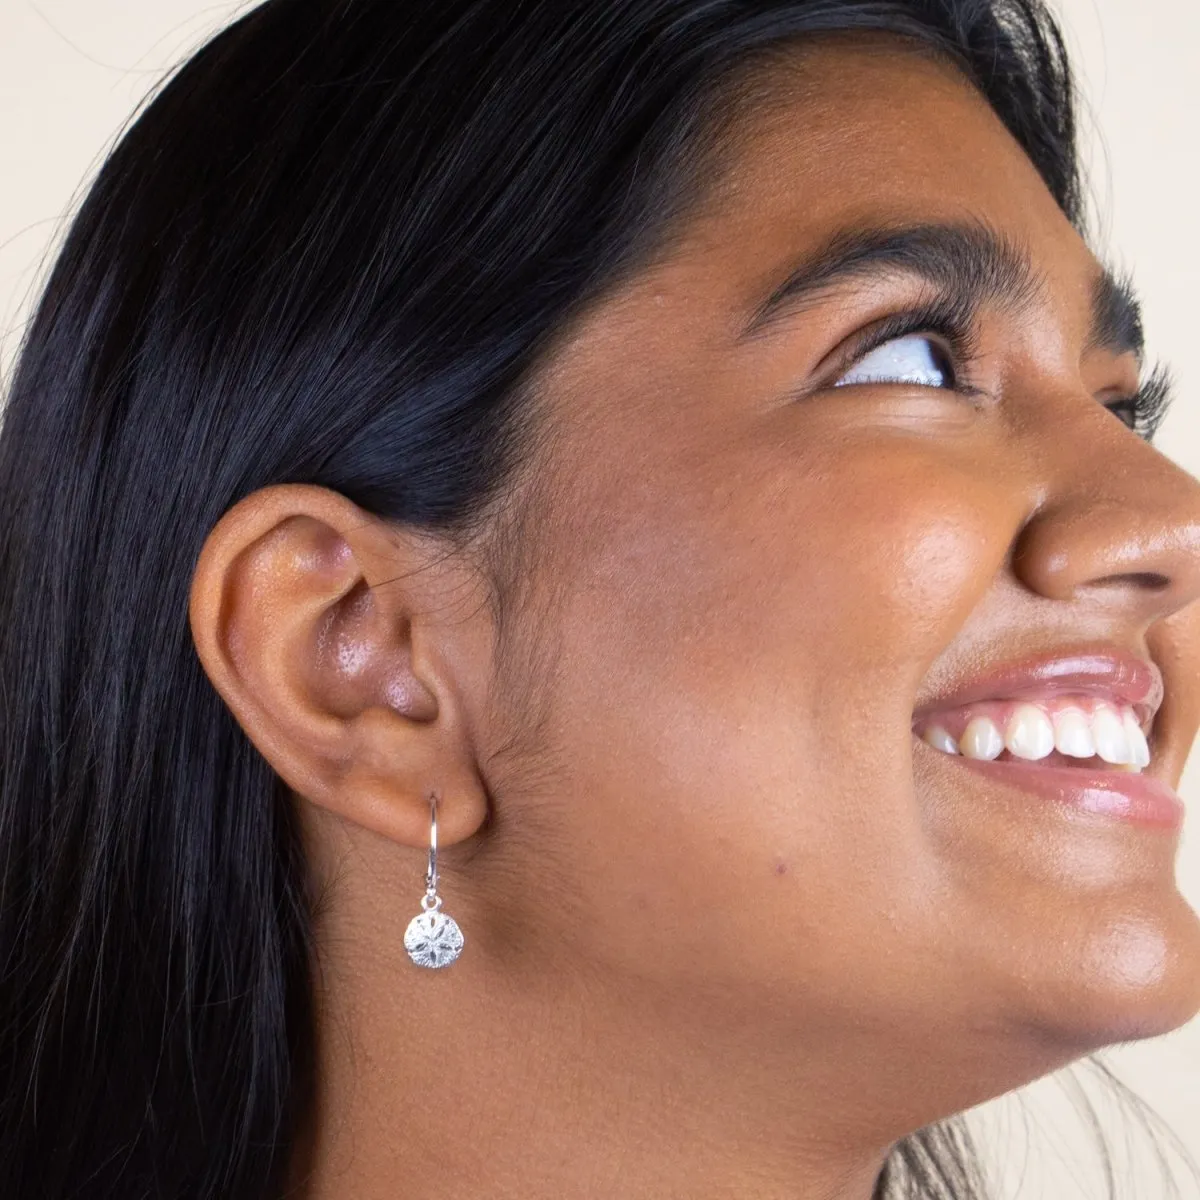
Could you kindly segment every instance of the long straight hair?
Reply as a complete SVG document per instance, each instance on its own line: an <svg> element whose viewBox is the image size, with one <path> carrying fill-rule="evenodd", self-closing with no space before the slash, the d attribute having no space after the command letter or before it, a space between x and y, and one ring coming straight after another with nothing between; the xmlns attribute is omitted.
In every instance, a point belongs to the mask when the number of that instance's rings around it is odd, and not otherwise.
<svg viewBox="0 0 1200 1200"><path fill-rule="evenodd" d="M207 532L236 500L268 484L302 481L334 489L381 518L465 540L487 529L537 434L524 387L541 349L571 313L639 264L698 193L737 69L795 41L839 31L904 36L955 62L1018 140L1068 218L1082 222L1071 77L1059 32L1038 0L268 0L210 40L161 87L106 160L72 224L23 345L0 431L0 1197L16 1200L266 1200L281 1196L296 1132L313 1100L312 893L287 792L208 682L192 644L186 612L192 571ZM875 1195L970 1200L985 1189L964 1125L949 1120L904 1138L890 1155Z"/></svg>

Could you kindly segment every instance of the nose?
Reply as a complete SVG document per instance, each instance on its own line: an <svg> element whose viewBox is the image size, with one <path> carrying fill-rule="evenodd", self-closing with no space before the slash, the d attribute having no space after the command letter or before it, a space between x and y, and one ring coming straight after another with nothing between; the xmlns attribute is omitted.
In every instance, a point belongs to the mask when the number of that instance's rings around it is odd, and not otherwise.
<svg viewBox="0 0 1200 1200"><path fill-rule="evenodd" d="M1147 627L1200 598L1200 481L1130 430L1110 424L1111 416L1099 410L1086 419L1106 422L1098 437L1095 424L1089 436L1074 439L1054 455L1054 465L1043 481L1043 503L1026 523L1014 548L1013 565L1018 577L1033 590L1053 599L1080 600L1121 607L1129 618Z"/></svg>

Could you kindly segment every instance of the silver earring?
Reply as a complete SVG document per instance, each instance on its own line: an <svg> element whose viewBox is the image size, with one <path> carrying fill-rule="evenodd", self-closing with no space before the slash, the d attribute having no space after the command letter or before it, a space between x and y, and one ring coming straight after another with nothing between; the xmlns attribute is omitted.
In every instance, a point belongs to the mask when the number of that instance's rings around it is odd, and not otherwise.
<svg viewBox="0 0 1200 1200"><path fill-rule="evenodd" d="M437 825L436 816L437 796L435 791L431 796L431 830L425 893L421 900L422 911L409 922L404 937L404 945L414 964L425 967L438 968L449 965L458 958L464 943L463 934L454 919L440 911L443 902L436 889L437 881L436 859L437 843Z"/></svg>

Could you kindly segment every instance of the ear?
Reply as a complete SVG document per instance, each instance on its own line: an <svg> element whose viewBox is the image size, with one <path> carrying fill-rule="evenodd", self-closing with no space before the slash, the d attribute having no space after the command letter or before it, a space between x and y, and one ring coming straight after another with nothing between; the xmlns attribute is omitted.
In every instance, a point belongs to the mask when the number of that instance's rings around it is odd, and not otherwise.
<svg viewBox="0 0 1200 1200"><path fill-rule="evenodd" d="M403 845L428 847L431 791L438 792L438 844L452 844L473 834L487 818L487 800L472 748L468 717L484 705L491 643L476 573L432 535L389 525L328 488L287 483L259 489L228 510L207 537L194 572L188 609L192 636L205 671L243 729L289 787L313 803Z"/></svg>

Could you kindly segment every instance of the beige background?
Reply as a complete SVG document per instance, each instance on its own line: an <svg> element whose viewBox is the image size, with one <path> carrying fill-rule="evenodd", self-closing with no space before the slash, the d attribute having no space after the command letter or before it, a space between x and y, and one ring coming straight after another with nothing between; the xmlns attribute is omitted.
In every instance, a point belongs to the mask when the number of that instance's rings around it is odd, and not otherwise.
<svg viewBox="0 0 1200 1200"><path fill-rule="evenodd" d="M1144 299L1151 352L1173 362L1182 394L1158 439L1161 447L1200 476L1200 342L1195 288L1200 279L1200 247L1195 224L1200 173L1200 78L1192 60L1200 41L1200 4L1195 0L1058 0L1090 110L1085 140L1105 253L1133 268ZM199 0L0 0L0 368L8 374L30 297L78 191L144 93L170 65L246 3L203 3ZM1005 1186L1005 1195L1062 1200L1105 1195L1094 1149L1067 1102L1061 1073L973 1111ZM1107 1050L1108 1063L1165 1117L1200 1161L1200 1018L1170 1036ZM1181 788L1193 812L1182 839L1179 882L1192 904L1200 909L1200 749L1193 754ZM1129 1179L1129 1196L1151 1200L1165 1193L1144 1146L1131 1159L1122 1150L1123 1134L1114 1134L1117 1173ZM1086 1086L1111 1131L1124 1124L1092 1084ZM1179 1172L1184 1197L1200 1199L1200 1192Z"/></svg>

